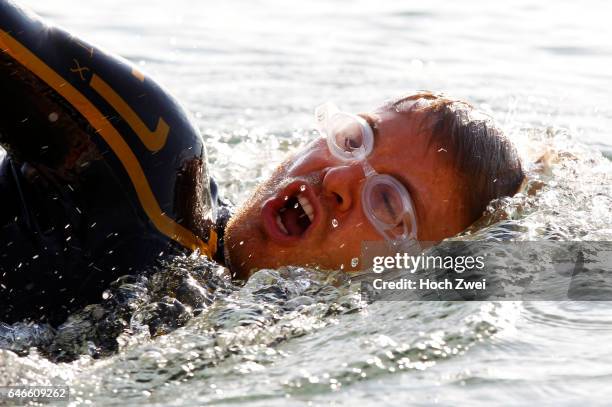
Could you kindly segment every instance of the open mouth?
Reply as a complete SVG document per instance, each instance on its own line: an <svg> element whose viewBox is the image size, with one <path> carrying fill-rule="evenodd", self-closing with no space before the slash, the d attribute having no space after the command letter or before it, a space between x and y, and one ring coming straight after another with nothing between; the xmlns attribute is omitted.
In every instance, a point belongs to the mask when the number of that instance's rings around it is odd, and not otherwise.
<svg viewBox="0 0 612 407"><path fill-rule="evenodd" d="M291 236L301 236L310 226L314 217L314 210L308 198L302 194L297 195L287 199L285 206L279 209L278 213L276 216L276 222L280 230L284 233Z"/></svg>
<svg viewBox="0 0 612 407"><path fill-rule="evenodd" d="M280 196L269 200L265 203L262 209L262 215L264 219L264 226L270 237L275 240L286 243L295 242L304 237L314 224L317 217L317 212L316 198L311 188L308 188L302 183L293 184L286 188Z"/></svg>

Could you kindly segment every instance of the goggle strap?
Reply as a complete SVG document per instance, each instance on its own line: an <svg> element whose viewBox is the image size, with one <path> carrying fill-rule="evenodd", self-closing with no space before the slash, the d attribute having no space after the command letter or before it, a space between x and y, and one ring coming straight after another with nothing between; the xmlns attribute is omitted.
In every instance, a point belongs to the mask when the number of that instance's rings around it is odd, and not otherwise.
<svg viewBox="0 0 612 407"><path fill-rule="evenodd" d="M377 174L376 172L366 159L361 161L361 162L365 177L367 178Z"/></svg>

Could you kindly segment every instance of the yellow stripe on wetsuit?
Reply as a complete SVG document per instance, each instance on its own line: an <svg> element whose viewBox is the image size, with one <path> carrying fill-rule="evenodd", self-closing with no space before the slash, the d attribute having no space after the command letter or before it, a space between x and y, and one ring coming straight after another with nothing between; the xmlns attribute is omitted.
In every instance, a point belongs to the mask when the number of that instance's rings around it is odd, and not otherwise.
<svg viewBox="0 0 612 407"><path fill-rule="evenodd" d="M74 106L85 118L110 147L122 163L136 191L139 200L145 212L154 225L161 233L185 247L194 250L198 249L202 253L212 258L216 250L217 237L215 231L211 229L208 245L193 233L170 218L163 213L152 191L142 168L137 158L126 142L98 109L81 93L56 72L20 43L4 31L0 29L0 47L8 54L45 82ZM134 117L123 117L131 127L138 126L140 121L132 110L110 87L100 80L96 82L92 79L91 86L105 97L110 96L109 102L115 108L120 107L123 111L132 112ZM161 118L155 132L151 132L142 124L148 132L157 135L154 142L145 145L152 151L158 150L165 142L168 130L165 122ZM141 139L142 135L137 133Z"/></svg>
<svg viewBox="0 0 612 407"><path fill-rule="evenodd" d="M89 85L100 94L126 121L138 136L150 152L158 152L164 145L167 139L170 128L163 118L159 118L157 126L154 131L150 131L130 106L105 82L98 76L98 75L93 74Z"/></svg>

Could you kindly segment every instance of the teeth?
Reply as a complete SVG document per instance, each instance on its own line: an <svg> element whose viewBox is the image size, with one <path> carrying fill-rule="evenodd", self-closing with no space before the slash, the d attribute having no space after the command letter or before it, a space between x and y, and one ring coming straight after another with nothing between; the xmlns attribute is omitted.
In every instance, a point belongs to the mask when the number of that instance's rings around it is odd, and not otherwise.
<svg viewBox="0 0 612 407"><path fill-rule="evenodd" d="M298 200L303 210L306 214L308 217L310 222L312 223L313 221L314 215L314 211L313 207L306 196L299 194L298 196Z"/></svg>
<svg viewBox="0 0 612 407"><path fill-rule="evenodd" d="M289 234L287 230L283 224L279 215L277 215L276 218L276 222L281 231L286 234Z"/></svg>

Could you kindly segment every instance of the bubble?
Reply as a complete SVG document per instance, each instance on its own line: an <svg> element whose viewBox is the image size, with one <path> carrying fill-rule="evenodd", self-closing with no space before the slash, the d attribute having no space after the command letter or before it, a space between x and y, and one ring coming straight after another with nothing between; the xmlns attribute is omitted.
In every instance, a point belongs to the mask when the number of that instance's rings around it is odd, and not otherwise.
<svg viewBox="0 0 612 407"><path fill-rule="evenodd" d="M351 259L351 265L354 269L355 266L356 268L359 263L359 259L355 257Z"/></svg>
<svg viewBox="0 0 612 407"><path fill-rule="evenodd" d="M334 228L338 227L339 223L338 220L334 218L331 223Z"/></svg>
<svg viewBox="0 0 612 407"><path fill-rule="evenodd" d="M301 185L300 187L300 191L302 191L302 192L306 190L306 186L305 185Z"/></svg>
<svg viewBox="0 0 612 407"><path fill-rule="evenodd" d="M244 241L240 241L239 244L239 245L243 245L244 243Z"/></svg>
<svg viewBox="0 0 612 407"><path fill-rule="evenodd" d="M55 112L53 112L48 115L48 120L51 122L55 122L57 121L59 117L57 113Z"/></svg>

